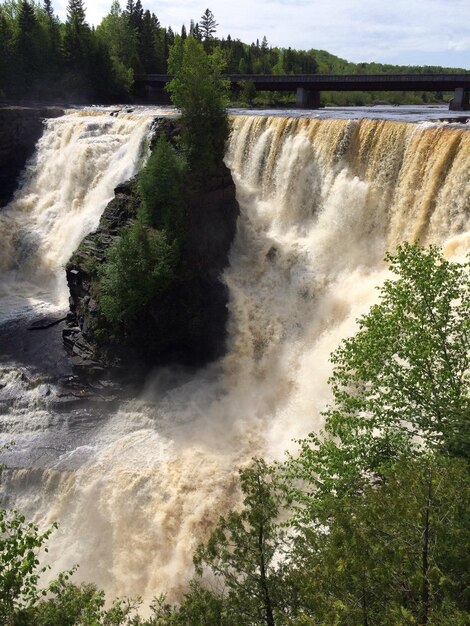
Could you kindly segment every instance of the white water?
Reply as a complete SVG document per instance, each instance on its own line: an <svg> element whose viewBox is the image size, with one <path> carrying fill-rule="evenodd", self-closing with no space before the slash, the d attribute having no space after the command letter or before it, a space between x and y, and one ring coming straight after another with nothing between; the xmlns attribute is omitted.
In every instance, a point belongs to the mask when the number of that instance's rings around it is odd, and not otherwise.
<svg viewBox="0 0 470 626"><path fill-rule="evenodd" d="M38 144L36 155L29 163L23 175L22 183L14 199L0 214L0 235L2 243L0 258L0 321L40 310L44 311L65 308L68 297L64 266L84 236L97 228L101 214L113 195L114 186L137 173L143 154L143 142L153 118L149 115L135 115L122 113L116 117L97 111L69 111L65 116L47 120L44 134Z"/></svg>
<svg viewBox="0 0 470 626"><path fill-rule="evenodd" d="M217 515L237 503L236 469L256 454L279 459L295 438L321 427L321 413L329 399L329 355L343 337L355 331L355 320L377 297L376 287L386 276L383 253L405 238L443 244L446 254L460 256L470 249L469 133L463 130L379 121L296 120L249 117L236 119L227 159L235 177L241 210L238 232L225 278L230 290L230 339L227 357L198 375L164 371L153 377L143 398L127 404L109 418L99 418L92 410L65 418L50 413L39 380L23 383L27 400L5 415L5 429L17 439L17 464L38 469L19 469L8 474L4 490L43 524L58 520L61 526L51 545L52 574L80 562L80 577L101 584L112 594L143 595L147 600L162 590L176 597L192 573L191 556L196 543L206 536ZM19 385L14 372L8 373L10 385Z"/></svg>

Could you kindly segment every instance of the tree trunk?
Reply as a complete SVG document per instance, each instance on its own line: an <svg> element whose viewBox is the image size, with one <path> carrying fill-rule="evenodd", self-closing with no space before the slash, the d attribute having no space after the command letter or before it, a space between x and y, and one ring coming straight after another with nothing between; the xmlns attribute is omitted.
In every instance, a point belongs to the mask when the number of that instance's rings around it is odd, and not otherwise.
<svg viewBox="0 0 470 626"><path fill-rule="evenodd" d="M262 593L264 601L264 610L266 618L266 626L275 626L272 604L267 583L266 570L266 566L264 556L264 531L263 524L261 524L259 530L258 544L260 559L260 581Z"/></svg>
<svg viewBox="0 0 470 626"><path fill-rule="evenodd" d="M430 531L430 513L432 490L432 472L430 472L426 498L426 502L423 519L423 534L421 554L421 570L422 578L420 622L421 626L427 626L428 622L430 598L429 565L429 553Z"/></svg>

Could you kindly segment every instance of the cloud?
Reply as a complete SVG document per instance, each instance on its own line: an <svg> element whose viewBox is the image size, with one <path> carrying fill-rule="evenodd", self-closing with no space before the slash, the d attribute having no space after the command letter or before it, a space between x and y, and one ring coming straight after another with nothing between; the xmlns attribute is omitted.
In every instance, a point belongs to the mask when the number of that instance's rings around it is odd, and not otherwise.
<svg viewBox="0 0 470 626"><path fill-rule="evenodd" d="M448 48L451 50L460 51L464 51L469 50L470 52L470 37L466 39L455 40L451 41L448 42Z"/></svg>
<svg viewBox="0 0 470 626"><path fill-rule="evenodd" d="M208 6L213 12L219 25L218 34L240 39L249 43L266 35L270 45L306 49L324 49L352 61L367 61L390 62L403 64L422 63L470 67L470 4L469 0L396 0L390 3L379 0L256 0L201 0L143 0L144 8L155 12L163 25L170 26L178 32L182 24L189 24L190 19L197 21ZM88 0L87 16L90 23L98 24L111 7L111 0ZM66 0L55 1L56 12L65 19Z"/></svg>

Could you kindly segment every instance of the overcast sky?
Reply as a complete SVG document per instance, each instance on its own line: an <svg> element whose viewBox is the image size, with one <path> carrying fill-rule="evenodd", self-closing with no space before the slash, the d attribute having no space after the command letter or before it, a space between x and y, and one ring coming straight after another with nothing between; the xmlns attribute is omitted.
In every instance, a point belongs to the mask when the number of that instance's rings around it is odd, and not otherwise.
<svg viewBox="0 0 470 626"><path fill-rule="evenodd" d="M266 36L270 45L303 49L323 49L351 61L374 61L410 65L438 65L470 69L470 0L201 0L142 0L144 8L155 12L162 24L179 31L183 23L188 25L191 18L198 22L207 6L211 9L219 25L217 36L229 35L248 43ZM109 10L112 0L87 0L87 21L96 25ZM56 11L64 20L66 0L52 0ZM126 0L121 0L121 6L125 7Z"/></svg>

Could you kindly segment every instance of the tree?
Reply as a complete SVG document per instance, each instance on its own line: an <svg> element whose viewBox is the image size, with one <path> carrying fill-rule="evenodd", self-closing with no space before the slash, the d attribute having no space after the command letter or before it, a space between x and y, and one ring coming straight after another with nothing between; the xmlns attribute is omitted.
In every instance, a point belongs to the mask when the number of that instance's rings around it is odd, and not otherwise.
<svg viewBox="0 0 470 626"><path fill-rule="evenodd" d="M144 72L149 73L155 72L158 64L156 50L157 46L158 28L149 10L146 10L143 16L143 19L140 46L141 63Z"/></svg>
<svg viewBox="0 0 470 626"><path fill-rule="evenodd" d="M26 521L24 516L15 510L0 509L0 620L2 624L10 624L13 616L17 610L28 608L36 602L40 592L38 588L39 575L48 568L39 565L38 553L49 537L56 525L54 525L41 534L35 524Z"/></svg>
<svg viewBox="0 0 470 626"><path fill-rule="evenodd" d="M194 559L198 573L202 575L206 567L221 580L226 590L224 604L227 614L237 617L239 626L255 624L274 626L276 613L282 610L284 605L282 580L282 561L277 561L285 546L285 537L283 531L278 528L277 521L280 509L280 498L273 481L273 470L269 468L263 460L257 459L247 468L240 471L241 488L244 496L242 512L230 512L227 517L221 517L207 544L199 546Z"/></svg>
<svg viewBox="0 0 470 626"><path fill-rule="evenodd" d="M381 301L359 320L359 333L343 341L331 358L335 366L331 380L334 402L326 411L325 431L302 440L299 457L291 458L286 467L289 496L293 499L295 536L289 584L300 590L301 609L321 622L353 625L467 624L470 599L466 592L468 564L470 492L468 421L470 417L469 396L470 262L448 262L435 246L425 249L406 243L393 255L386 255L396 279L386 281L380 289Z"/></svg>
<svg viewBox="0 0 470 626"><path fill-rule="evenodd" d="M256 87L252 81L239 81L238 85L240 89L240 97L241 101L247 104L252 105L256 95Z"/></svg>
<svg viewBox="0 0 470 626"><path fill-rule="evenodd" d="M331 499L321 524L303 526L295 535L295 546L290 557L289 582L300 590L299 604L302 613L313 616L321 623L333 623L362 626L366 624L383 624L389 626L416 624L435 624L440 626L467 623L470 600L468 592L470 564L467 546L470 540L469 520L470 510L470 478L468 465L464 460L431 453L415 458L404 458L387 471L384 482L379 485L370 483L359 493Z"/></svg>
<svg viewBox="0 0 470 626"><path fill-rule="evenodd" d="M178 37L170 52L169 61L169 70L174 76L173 80L168 84L167 89L175 106L181 110L183 127L182 136L191 172L197 177L222 160L229 128L226 108L228 100L228 82L221 79L221 73L224 63L219 49L210 55L206 54L202 45L192 36L183 41Z"/></svg>
<svg viewBox="0 0 470 626"><path fill-rule="evenodd" d="M126 323L133 319L137 313L147 305L151 299L163 291L169 283L173 275L174 251L168 241L164 232L149 231L139 219L135 224L126 230L118 241L108 252L107 261L103 266L100 275L101 310L107 321L114 325L121 323Z"/></svg>
<svg viewBox="0 0 470 626"><path fill-rule="evenodd" d="M319 493L327 502L330 495L360 490L371 479L380 480L383 473L401 457L420 454L422 450L431 449L470 458L470 441L468 425L470 414L470 347L468 339L470 332L470 263L448 262L435 246L425 249L405 243L398 248L396 255L387 255L391 271L399 277L395 280L387 280L380 289L381 301L359 320L359 330L355 336L344 340L331 357L335 367L331 379L334 401L325 413L325 433L312 433L302 442L299 458L291 460L291 472L307 483L309 489L297 491L298 500L315 501L315 507L319 507Z"/></svg>
<svg viewBox="0 0 470 626"><path fill-rule="evenodd" d="M85 72L88 68L88 63L90 44L90 31L85 19L85 8L82 0L69 0L67 7L67 19L65 27L65 33L63 42L64 54L69 70L72 70L75 74Z"/></svg>
<svg viewBox="0 0 470 626"><path fill-rule="evenodd" d="M31 33L33 30L36 23L34 8L30 3L25 0L21 0L20 9L18 18L18 22L20 33Z"/></svg>
<svg viewBox="0 0 470 626"><path fill-rule="evenodd" d="M139 64L136 34L130 25L126 14L123 14L118 0L114 0L111 6L110 12L102 21L96 30L97 37L106 47L110 56L116 81L125 91L129 92L133 82L134 70Z"/></svg>
<svg viewBox="0 0 470 626"><path fill-rule="evenodd" d="M76 28L82 27L85 23L86 14L84 5L83 0L69 0L67 7L67 18L70 23Z"/></svg>
<svg viewBox="0 0 470 626"><path fill-rule="evenodd" d="M216 31L218 25L212 12L207 8L201 17L199 24L201 34L204 41L213 38Z"/></svg>
<svg viewBox="0 0 470 626"><path fill-rule="evenodd" d="M25 76L31 76L37 70L40 60L35 52L37 40L36 33L36 27L37 23L34 8L28 1L22 0L19 6L18 19L18 28L16 42L16 57L19 62L19 72Z"/></svg>
<svg viewBox="0 0 470 626"><path fill-rule="evenodd" d="M170 243L175 240L181 241L185 223L185 211L186 165L183 158L177 154L175 150L164 136L161 136L158 141L139 177L139 187L142 198L142 206L141 213L146 223L156 228L164 229Z"/></svg>
<svg viewBox="0 0 470 626"><path fill-rule="evenodd" d="M0 5L0 97L5 95L5 92L12 82L10 75L12 70L14 51L14 39L13 28L4 13Z"/></svg>
<svg viewBox="0 0 470 626"><path fill-rule="evenodd" d="M335 403L327 412L328 427L332 435L341 437L350 429L368 439L371 449L399 440L411 442L414 437L421 437L427 444L470 457L470 438L467 427L470 414L470 345L468 339L470 332L470 262L460 263L446 261L436 247L423 249L415 245L403 244L395 256L387 255L391 269L399 279L386 281L381 290L381 302L372 308L368 314L359 320L359 333L345 341L332 357L335 369L331 380Z"/></svg>
<svg viewBox="0 0 470 626"><path fill-rule="evenodd" d="M44 9L46 13L50 19L53 19L54 15L52 4L51 0L44 0Z"/></svg>

